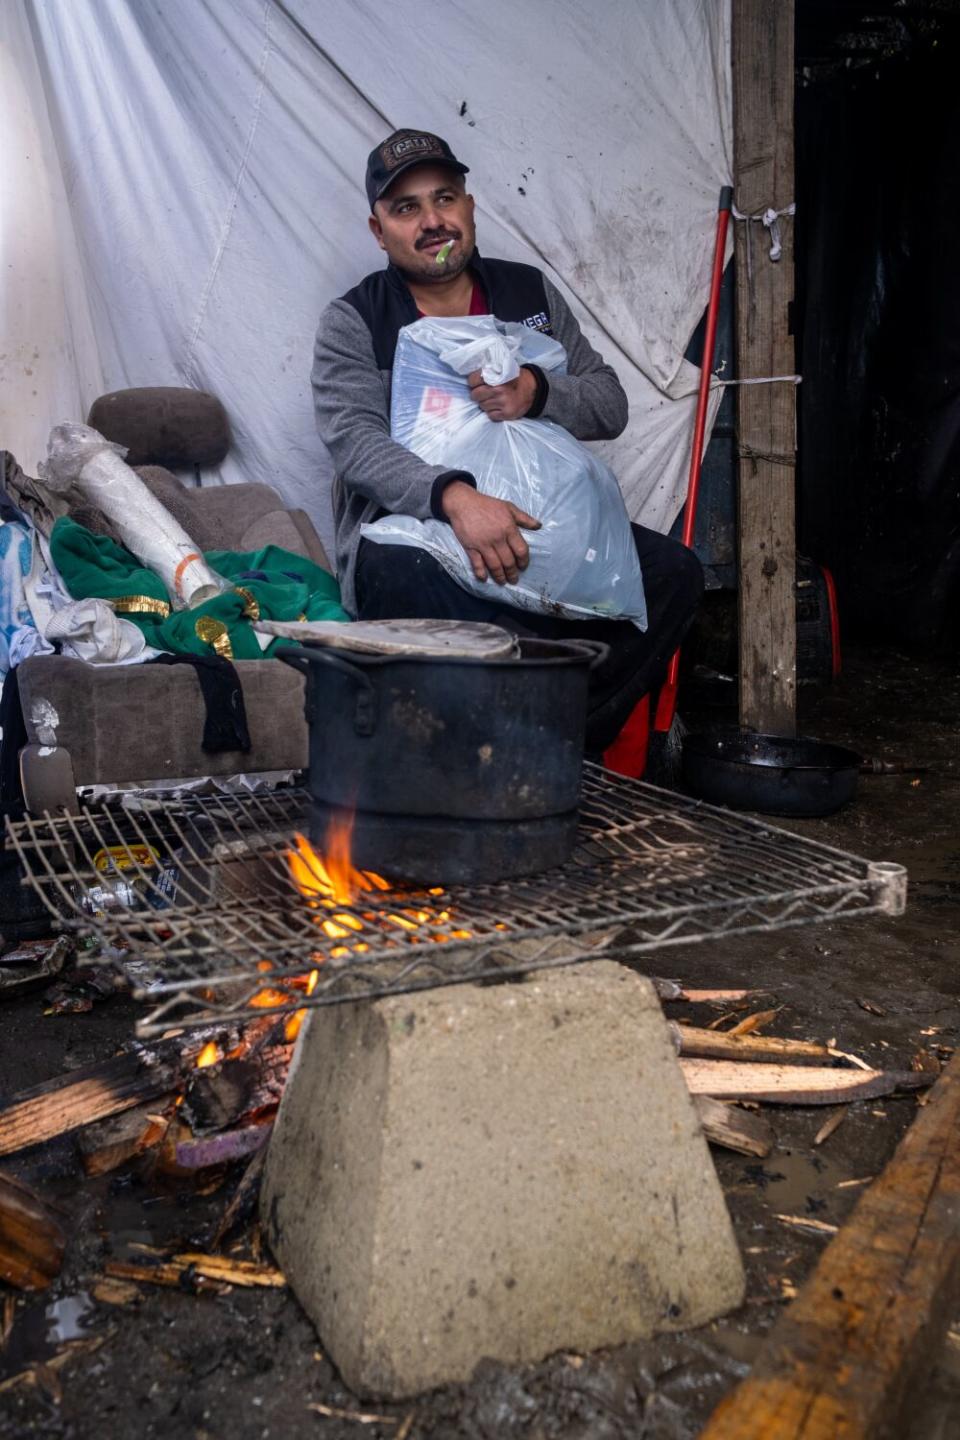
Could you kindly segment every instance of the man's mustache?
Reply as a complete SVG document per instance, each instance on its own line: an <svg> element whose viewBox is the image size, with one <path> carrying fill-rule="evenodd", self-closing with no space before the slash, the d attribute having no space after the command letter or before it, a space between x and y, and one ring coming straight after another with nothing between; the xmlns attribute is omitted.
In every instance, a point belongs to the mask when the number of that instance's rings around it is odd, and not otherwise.
<svg viewBox="0 0 960 1440"><path fill-rule="evenodd" d="M443 230L445 231L432 232L420 238L416 243L415 248L420 249L425 247L426 245L436 243L437 241L458 240L462 238L462 232Z"/></svg>

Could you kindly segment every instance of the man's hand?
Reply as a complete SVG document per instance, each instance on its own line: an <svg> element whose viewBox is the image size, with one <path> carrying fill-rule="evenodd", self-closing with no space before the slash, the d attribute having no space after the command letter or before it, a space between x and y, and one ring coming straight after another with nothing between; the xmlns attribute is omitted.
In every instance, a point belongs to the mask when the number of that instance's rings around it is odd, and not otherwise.
<svg viewBox="0 0 960 1440"><path fill-rule="evenodd" d="M541 523L509 502L481 494L465 482L453 481L444 489L441 504L455 535L467 553L477 580L484 581L489 577L498 585L516 582L520 572L529 563L529 550L519 528L538 529Z"/></svg>
<svg viewBox="0 0 960 1440"><path fill-rule="evenodd" d="M530 370L522 369L518 377L501 385L489 386L484 383L481 371L470 372L468 379L472 398L491 420L498 422L522 418L528 412L537 394L537 382Z"/></svg>

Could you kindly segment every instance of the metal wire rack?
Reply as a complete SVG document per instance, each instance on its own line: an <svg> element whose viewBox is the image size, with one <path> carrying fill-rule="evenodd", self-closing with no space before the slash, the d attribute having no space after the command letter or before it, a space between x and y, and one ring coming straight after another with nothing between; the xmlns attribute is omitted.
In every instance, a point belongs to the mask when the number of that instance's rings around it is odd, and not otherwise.
<svg viewBox="0 0 960 1440"><path fill-rule="evenodd" d="M117 805L7 824L26 877L61 927L100 941L87 955L120 968L152 1008L136 1027L141 1034L265 1013L514 976L527 971L604 956L633 956L675 945L753 931L772 931L854 915L902 912L907 876L902 866L869 862L781 829L586 765L577 849L567 864L537 876L493 884L425 890L389 886L377 877L362 877L369 886L345 902L300 865L298 883L291 864L296 832L305 829L311 799L303 788L265 794L138 798L132 808Z"/></svg>

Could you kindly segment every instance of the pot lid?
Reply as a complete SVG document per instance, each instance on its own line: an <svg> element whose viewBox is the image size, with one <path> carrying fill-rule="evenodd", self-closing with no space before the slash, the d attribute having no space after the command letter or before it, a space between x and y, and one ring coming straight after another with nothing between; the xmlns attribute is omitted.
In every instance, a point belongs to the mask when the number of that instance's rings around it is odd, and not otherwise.
<svg viewBox="0 0 960 1440"><path fill-rule="evenodd" d="M429 658L463 658L493 660L509 658L518 652L518 642L513 634L494 624L438 619L415 618L349 622L317 621L288 622L280 621L258 621L253 627L258 633L303 642L327 645L334 648L371 654Z"/></svg>

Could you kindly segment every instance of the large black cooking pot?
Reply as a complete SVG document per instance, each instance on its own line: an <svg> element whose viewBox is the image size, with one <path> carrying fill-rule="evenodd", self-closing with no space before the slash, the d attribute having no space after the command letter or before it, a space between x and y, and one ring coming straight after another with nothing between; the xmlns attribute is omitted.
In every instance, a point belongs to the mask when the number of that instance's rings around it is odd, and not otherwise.
<svg viewBox="0 0 960 1440"><path fill-rule="evenodd" d="M733 726L724 726L684 737L682 764L684 784L692 793L717 805L783 816L814 817L831 814L854 797L862 758L847 748L804 737L793 738L759 734Z"/></svg>
<svg viewBox="0 0 960 1440"><path fill-rule="evenodd" d="M608 647L588 640L543 641L530 638L519 641L519 655L503 659L445 658L354 653L311 644L281 649L277 655L307 677L306 712L310 735L309 786L314 803L310 839L322 848L330 821L340 812L354 812L351 852L354 865L393 878L436 884L492 881L546 869L567 860L575 843L590 668L604 658Z"/></svg>

